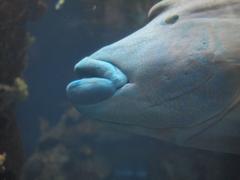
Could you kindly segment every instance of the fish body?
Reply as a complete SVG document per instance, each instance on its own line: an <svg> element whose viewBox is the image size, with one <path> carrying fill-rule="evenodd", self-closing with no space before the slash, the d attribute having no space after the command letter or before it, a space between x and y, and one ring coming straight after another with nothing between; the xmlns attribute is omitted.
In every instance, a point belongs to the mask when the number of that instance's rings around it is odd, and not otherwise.
<svg viewBox="0 0 240 180"><path fill-rule="evenodd" d="M148 24L136 32L121 40L105 47L80 61L76 64L75 69L78 79L67 86L67 95L81 113L104 124L131 132L155 138L185 146L222 152L240 154L240 63L240 23L239 19L240 13L240 2L236 0L195 0L191 1L181 0L162 0L150 10L149 15L152 19Z"/></svg>

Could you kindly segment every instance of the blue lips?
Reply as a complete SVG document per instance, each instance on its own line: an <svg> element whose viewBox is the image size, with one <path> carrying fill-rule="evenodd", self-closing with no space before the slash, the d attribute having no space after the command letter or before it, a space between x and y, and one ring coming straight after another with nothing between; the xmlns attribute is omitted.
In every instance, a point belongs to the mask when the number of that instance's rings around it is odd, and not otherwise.
<svg viewBox="0 0 240 180"><path fill-rule="evenodd" d="M79 80L74 81L69 84L66 89L68 98L76 105L86 105L95 104L105 100L113 96L118 89L125 85L128 81L126 75L119 69L115 66L107 62L93 59L91 58L85 58L76 64L74 69L79 78Z"/></svg>

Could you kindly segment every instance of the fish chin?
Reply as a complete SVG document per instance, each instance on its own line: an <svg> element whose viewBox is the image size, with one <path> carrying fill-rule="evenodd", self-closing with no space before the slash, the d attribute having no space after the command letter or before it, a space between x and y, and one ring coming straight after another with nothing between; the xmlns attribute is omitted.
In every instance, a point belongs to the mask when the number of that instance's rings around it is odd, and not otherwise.
<svg viewBox="0 0 240 180"><path fill-rule="evenodd" d="M140 117L142 113L146 107L146 103L142 101L140 101L141 98L134 83L127 83L122 87L116 90L112 95L105 99L96 103L92 104L75 104L76 107L81 114L86 117L92 119L90 120L94 120L119 124L133 124L137 122Z"/></svg>

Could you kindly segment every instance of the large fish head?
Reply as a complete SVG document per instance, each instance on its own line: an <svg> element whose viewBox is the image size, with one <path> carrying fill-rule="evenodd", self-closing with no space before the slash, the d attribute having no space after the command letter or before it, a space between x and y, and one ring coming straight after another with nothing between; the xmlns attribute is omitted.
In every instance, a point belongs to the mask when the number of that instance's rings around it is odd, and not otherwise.
<svg viewBox="0 0 240 180"><path fill-rule="evenodd" d="M239 48L236 48L240 37L237 30L240 24L230 19L220 20L216 18L193 18L172 13L159 15L144 27L136 32L121 40L105 47L78 62L75 67L75 71L78 76L78 80L74 81L67 86L67 93L69 98L81 113L92 119L118 126L140 134L144 134L152 136L153 132L162 139L175 138L180 134L169 134L173 129L186 128L192 127L210 121L232 107L239 94L240 75L239 62ZM163 132L168 132L166 136Z"/></svg>

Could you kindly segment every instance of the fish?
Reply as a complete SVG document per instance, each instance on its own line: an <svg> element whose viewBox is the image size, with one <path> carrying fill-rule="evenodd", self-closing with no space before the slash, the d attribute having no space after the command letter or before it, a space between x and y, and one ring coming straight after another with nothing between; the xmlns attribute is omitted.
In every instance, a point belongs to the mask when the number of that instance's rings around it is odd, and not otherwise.
<svg viewBox="0 0 240 180"><path fill-rule="evenodd" d="M240 0L163 0L152 7L149 12L150 21L145 26L126 37L112 44L106 46L81 60L73 67L78 79L69 83L66 88L67 96L82 115L111 128L121 129L121 131L154 138L181 146L225 153L240 154L240 34Z"/></svg>

